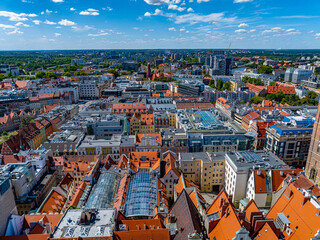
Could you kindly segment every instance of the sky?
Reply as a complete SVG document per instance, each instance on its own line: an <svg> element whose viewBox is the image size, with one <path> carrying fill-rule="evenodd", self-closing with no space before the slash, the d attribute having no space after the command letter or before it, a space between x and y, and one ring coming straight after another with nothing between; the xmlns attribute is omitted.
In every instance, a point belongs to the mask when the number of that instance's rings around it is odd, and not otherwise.
<svg viewBox="0 0 320 240"><path fill-rule="evenodd" d="M231 49L320 49L320 0L174 0L0 0L0 50L48 50L71 49L209 49L228 48L231 43Z"/></svg>

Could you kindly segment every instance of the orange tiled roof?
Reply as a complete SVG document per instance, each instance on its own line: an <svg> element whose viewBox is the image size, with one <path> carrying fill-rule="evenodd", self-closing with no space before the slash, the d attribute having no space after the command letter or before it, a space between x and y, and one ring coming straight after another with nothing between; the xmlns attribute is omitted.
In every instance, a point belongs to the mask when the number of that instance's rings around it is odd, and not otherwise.
<svg viewBox="0 0 320 240"><path fill-rule="evenodd" d="M67 200L67 198L61 194L54 190L52 190L46 200L43 204L41 208L41 209L37 210L41 213L60 213L63 207Z"/></svg>
<svg viewBox="0 0 320 240"><path fill-rule="evenodd" d="M297 169L293 170L272 170L271 176L272 180L272 191L277 191L280 186L285 178L289 176L296 176L304 170L301 169Z"/></svg>
<svg viewBox="0 0 320 240"><path fill-rule="evenodd" d="M252 198L244 209L245 215L248 221L250 220L251 212L255 212L260 210L259 209L256 204L254 200Z"/></svg>
<svg viewBox="0 0 320 240"><path fill-rule="evenodd" d="M137 134L136 137L136 143L141 143L141 138L145 136L151 136L156 137L156 141L155 142L160 144L161 147L162 143L162 138L160 133L148 133L144 134Z"/></svg>
<svg viewBox="0 0 320 240"><path fill-rule="evenodd" d="M169 229L154 229L150 230L146 230L128 231L118 231L114 232L113 240L128 240L139 239L143 240L143 239L162 240L168 240L170 239L169 234Z"/></svg>
<svg viewBox="0 0 320 240"><path fill-rule="evenodd" d="M258 193L266 193L267 191L266 175L266 171L264 170L256 170L253 172L254 176L255 192Z"/></svg>
<svg viewBox="0 0 320 240"><path fill-rule="evenodd" d="M306 197L302 192L302 189L309 190L320 193L319 188L315 186L302 174L300 174L295 181L290 183L286 188L277 201L269 211L266 217L276 220L278 213L283 213L287 217L290 222L290 228L292 232L289 237L286 230L283 233L286 239L310 239L315 236L319 228L320 224L319 209L311 202L310 198ZM319 204L319 195L315 201Z"/></svg>

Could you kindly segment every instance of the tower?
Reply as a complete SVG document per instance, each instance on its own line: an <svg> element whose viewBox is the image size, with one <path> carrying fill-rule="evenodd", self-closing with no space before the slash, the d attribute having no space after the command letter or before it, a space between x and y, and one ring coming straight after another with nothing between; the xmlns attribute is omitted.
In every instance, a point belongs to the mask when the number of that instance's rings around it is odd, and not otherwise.
<svg viewBox="0 0 320 240"><path fill-rule="evenodd" d="M147 68L147 76L146 76L149 81L151 78L151 65L152 64L148 63Z"/></svg>
<svg viewBox="0 0 320 240"><path fill-rule="evenodd" d="M314 125L313 132L310 145L308 157L305 170L306 176L316 184L320 184L320 104L319 102L316 118Z"/></svg>

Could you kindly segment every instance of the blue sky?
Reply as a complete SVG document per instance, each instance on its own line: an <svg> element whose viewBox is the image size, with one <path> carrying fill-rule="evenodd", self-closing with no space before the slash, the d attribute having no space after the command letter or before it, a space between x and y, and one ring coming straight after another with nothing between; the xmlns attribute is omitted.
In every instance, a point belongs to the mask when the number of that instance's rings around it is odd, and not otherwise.
<svg viewBox="0 0 320 240"><path fill-rule="evenodd" d="M0 50L77 49L118 49L191 48L228 48L230 41L232 49L237 48L308 49L320 49L320 0L307 0L303 1L293 0L0 0Z"/></svg>

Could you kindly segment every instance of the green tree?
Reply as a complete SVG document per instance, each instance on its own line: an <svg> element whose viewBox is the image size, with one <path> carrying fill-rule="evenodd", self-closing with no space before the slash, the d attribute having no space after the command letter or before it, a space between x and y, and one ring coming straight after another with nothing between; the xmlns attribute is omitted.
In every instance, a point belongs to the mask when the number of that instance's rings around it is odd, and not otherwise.
<svg viewBox="0 0 320 240"><path fill-rule="evenodd" d="M259 96L255 96L251 98L250 101L250 102L254 104L258 104L262 103L263 99L263 98Z"/></svg>
<svg viewBox="0 0 320 240"><path fill-rule="evenodd" d="M64 76L71 77L73 75L69 72L65 72L61 75Z"/></svg>
<svg viewBox="0 0 320 240"><path fill-rule="evenodd" d="M222 90L226 90L231 91L232 86L231 82L226 82L223 86Z"/></svg>
<svg viewBox="0 0 320 240"><path fill-rule="evenodd" d="M8 134L5 130L3 133L2 131L2 136L8 136Z"/></svg>
<svg viewBox="0 0 320 240"><path fill-rule="evenodd" d="M107 72L110 73L114 74L115 78L116 78L120 75L118 71L114 69L112 69Z"/></svg>
<svg viewBox="0 0 320 240"><path fill-rule="evenodd" d="M274 82L270 82L269 86L275 86L277 84Z"/></svg>
<svg viewBox="0 0 320 240"><path fill-rule="evenodd" d="M261 74L272 74L272 67L268 66L260 66L262 67L258 68L258 73Z"/></svg>
<svg viewBox="0 0 320 240"><path fill-rule="evenodd" d="M45 78L46 77L46 73L44 71L40 71L36 73L35 76L37 78Z"/></svg>
<svg viewBox="0 0 320 240"><path fill-rule="evenodd" d="M0 74L0 81L3 81L6 77L4 74Z"/></svg>
<svg viewBox="0 0 320 240"><path fill-rule="evenodd" d="M216 89L220 91L221 90L222 90L224 84L222 79L218 79L217 84L217 85Z"/></svg>
<svg viewBox="0 0 320 240"><path fill-rule="evenodd" d="M82 70L78 71L76 71L74 72L74 76L80 76L87 75L87 73L86 73Z"/></svg>
<svg viewBox="0 0 320 240"><path fill-rule="evenodd" d="M22 128L26 126L30 123L34 121L33 120L30 116L26 116L21 118L20 128Z"/></svg>
<svg viewBox="0 0 320 240"><path fill-rule="evenodd" d="M309 91L307 94L307 97L311 99L315 99L318 95L317 93L313 91Z"/></svg>
<svg viewBox="0 0 320 240"><path fill-rule="evenodd" d="M213 79L210 79L209 84L210 87L215 88L215 84Z"/></svg>
<svg viewBox="0 0 320 240"><path fill-rule="evenodd" d="M56 75L52 72L46 72L45 76L46 74L46 78L55 79L56 77Z"/></svg>

